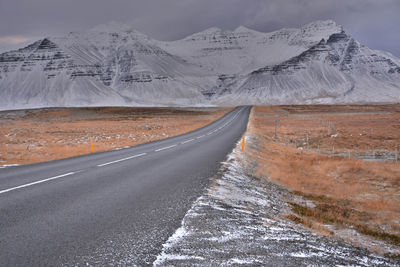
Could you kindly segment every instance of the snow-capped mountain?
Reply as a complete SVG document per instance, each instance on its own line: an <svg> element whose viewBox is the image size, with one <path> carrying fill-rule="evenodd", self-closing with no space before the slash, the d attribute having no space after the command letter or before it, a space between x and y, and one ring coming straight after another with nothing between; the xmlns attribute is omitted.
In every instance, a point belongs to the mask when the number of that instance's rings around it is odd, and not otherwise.
<svg viewBox="0 0 400 267"><path fill-rule="evenodd" d="M241 26L233 31L226 31L216 28L211 28L176 41L168 42L154 40L128 26L115 23L98 26L86 32L69 34L62 37L47 37L21 49L0 54L0 109L7 109L52 106L127 105L227 105L252 104L400 102L400 60L389 53L371 50L355 40L333 21L318 21L306 25L299 29L284 29L269 33L258 32Z"/></svg>
<svg viewBox="0 0 400 267"><path fill-rule="evenodd" d="M235 84L230 86L229 94L221 91L219 101L229 103L240 103L241 101L258 104L266 103L264 99L268 98L267 103L283 104L314 103L347 103L400 102L400 60L387 53L372 50L362 45L343 32L331 34L328 39L323 39L318 43L296 56L277 64L272 64L254 71L235 80Z"/></svg>
<svg viewBox="0 0 400 267"><path fill-rule="evenodd" d="M217 28L211 28L199 33L194 34L178 41L159 43L160 47L171 53L179 56L189 61L197 63L216 73L223 74L233 74L248 73L254 70L265 66L282 62L300 54L307 49L316 44L322 39L327 39L333 33L341 32L342 28L338 26L332 21L321 21L306 25L300 29L284 29L270 33L261 33L241 26L233 31L223 31Z"/></svg>

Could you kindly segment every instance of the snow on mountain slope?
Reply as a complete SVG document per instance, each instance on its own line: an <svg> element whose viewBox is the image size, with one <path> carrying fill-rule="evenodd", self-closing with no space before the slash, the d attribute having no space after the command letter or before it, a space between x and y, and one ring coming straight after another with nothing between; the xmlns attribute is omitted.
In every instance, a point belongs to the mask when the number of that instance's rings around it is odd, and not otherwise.
<svg viewBox="0 0 400 267"><path fill-rule="evenodd" d="M14 108L52 106L79 105L95 105L109 103L111 104L120 102L124 99L115 91L94 80L85 79L81 77L75 77L75 65L70 56L62 51L56 44L45 38L25 48L0 55L0 105L2 109Z"/></svg>
<svg viewBox="0 0 400 267"><path fill-rule="evenodd" d="M118 105L169 105L174 104L195 105L204 101L204 97L196 86L185 78L195 75L207 74L200 68L162 50L144 35L137 32L125 26L114 24L97 27L86 33L71 33L64 37L52 38L45 38L23 49L6 53L0 55L0 104L2 108L15 108L47 106Z"/></svg>
<svg viewBox="0 0 400 267"><path fill-rule="evenodd" d="M332 34L341 32L342 28L332 21L317 21L319 22L310 23L299 29L284 29L270 33L261 33L241 26L233 31L226 31L216 28L211 28L199 33L196 33L181 40L170 42L160 42L160 47L173 54L178 55L186 60L195 62L205 67L210 70L220 74L236 74L249 72L267 65L279 63L299 54L317 43L323 38L327 39Z"/></svg>
<svg viewBox="0 0 400 267"><path fill-rule="evenodd" d="M374 51L360 44L344 32L335 22L329 20L310 23L299 29L284 29L269 33L258 32L242 26L232 31L211 28L176 41L168 42L154 40L128 26L117 23L101 25L83 33L70 33L66 36L45 38L21 49L0 54L0 109L6 109L54 106L125 105L212 105L310 103L400 102L400 60L387 52Z"/></svg>
<svg viewBox="0 0 400 267"><path fill-rule="evenodd" d="M349 103L400 102L400 66L396 58L386 53L372 50L356 41L343 31L339 33L333 33L327 40L323 39L317 44L297 56L278 64L270 65L259 69L235 81L235 84L230 86L229 93L222 92L214 101L219 104L245 102L257 104L289 104L312 103Z"/></svg>

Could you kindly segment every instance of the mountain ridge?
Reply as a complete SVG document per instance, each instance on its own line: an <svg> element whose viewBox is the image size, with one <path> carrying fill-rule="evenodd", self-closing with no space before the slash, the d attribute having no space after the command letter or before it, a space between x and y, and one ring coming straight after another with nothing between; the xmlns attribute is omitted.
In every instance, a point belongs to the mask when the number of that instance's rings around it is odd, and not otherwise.
<svg viewBox="0 0 400 267"><path fill-rule="evenodd" d="M400 60L389 53L370 49L354 39L332 20L311 22L300 28L286 28L268 33L259 32L241 25L232 31L210 28L175 41L161 41L153 39L126 25L115 22L97 26L87 32L71 33L61 37L46 37L20 49L0 54L0 109L7 109L58 106L114 105L143 106L193 106L216 105L340 103L400 102Z"/></svg>

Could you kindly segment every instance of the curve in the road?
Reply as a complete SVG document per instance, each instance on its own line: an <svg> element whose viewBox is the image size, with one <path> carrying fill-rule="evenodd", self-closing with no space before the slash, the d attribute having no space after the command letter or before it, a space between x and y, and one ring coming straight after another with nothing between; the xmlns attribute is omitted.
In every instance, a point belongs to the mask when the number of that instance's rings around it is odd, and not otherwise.
<svg viewBox="0 0 400 267"><path fill-rule="evenodd" d="M208 182L208 178L216 174L220 165L246 129L250 107L239 107L218 120L198 130L176 137L128 148L55 161L0 169L0 264L5 266L62 265L78 265L82 263L99 264L150 264L161 249L162 245L179 226L181 220L193 201L201 194Z"/></svg>

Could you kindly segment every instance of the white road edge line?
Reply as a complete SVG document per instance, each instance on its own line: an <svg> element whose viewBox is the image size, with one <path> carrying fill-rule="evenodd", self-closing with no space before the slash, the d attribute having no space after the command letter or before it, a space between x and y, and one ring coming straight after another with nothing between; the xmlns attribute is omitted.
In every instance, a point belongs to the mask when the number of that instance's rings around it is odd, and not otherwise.
<svg viewBox="0 0 400 267"><path fill-rule="evenodd" d="M148 153L144 153L136 155L121 159L105 163L98 165L96 166L101 167L115 163L127 160L138 157L146 155Z"/></svg>
<svg viewBox="0 0 400 267"><path fill-rule="evenodd" d="M30 183L22 185L7 189L0 191L0 194L6 193L11 191L26 187L32 186L33 185L42 183L53 180L64 177L75 174L75 172L70 172L68 173L67 173L52 177L45 179Z"/></svg>
<svg viewBox="0 0 400 267"><path fill-rule="evenodd" d="M67 173L52 177L26 184L25 184L11 188L5 189L0 191L0 194L6 193L12 191L22 188L28 187L34 185L46 182L57 179L75 174L77 172L71 172ZM111 164L123 161L142 156L146 155L148 153L144 153L140 154L121 159L115 161L109 162L102 164L96 166L100 167L105 166ZM170 146L155 150L156 152L171 148L177 146L176 144ZM224 127L233 121L241 111L239 111L233 118L233 119L223 125L222 128ZM194 141L194 139L183 141L182 144ZM198 139L202 138L205 136L203 135L198 137L196 138ZM216 131L215 129L213 132L210 132L206 135L209 135Z"/></svg>
<svg viewBox="0 0 400 267"><path fill-rule="evenodd" d="M171 148L177 146L176 144L174 145L173 145L162 148L155 150L155 152L157 152Z"/></svg>

